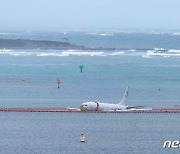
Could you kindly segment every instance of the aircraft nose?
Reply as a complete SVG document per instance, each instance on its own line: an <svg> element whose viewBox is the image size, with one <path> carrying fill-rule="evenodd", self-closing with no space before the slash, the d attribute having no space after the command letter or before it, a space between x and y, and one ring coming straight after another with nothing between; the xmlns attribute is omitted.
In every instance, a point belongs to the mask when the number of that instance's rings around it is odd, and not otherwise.
<svg viewBox="0 0 180 154"><path fill-rule="evenodd" d="M84 109L84 107L82 106L80 106L80 110L83 111Z"/></svg>

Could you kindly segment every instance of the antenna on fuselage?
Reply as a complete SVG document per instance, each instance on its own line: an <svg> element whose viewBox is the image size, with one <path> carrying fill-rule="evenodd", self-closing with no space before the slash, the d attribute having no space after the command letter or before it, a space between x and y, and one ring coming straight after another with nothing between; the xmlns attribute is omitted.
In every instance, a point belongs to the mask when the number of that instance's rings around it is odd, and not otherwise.
<svg viewBox="0 0 180 154"><path fill-rule="evenodd" d="M128 84L127 86L122 99L120 103L117 103L121 105L126 105L128 95L130 86Z"/></svg>

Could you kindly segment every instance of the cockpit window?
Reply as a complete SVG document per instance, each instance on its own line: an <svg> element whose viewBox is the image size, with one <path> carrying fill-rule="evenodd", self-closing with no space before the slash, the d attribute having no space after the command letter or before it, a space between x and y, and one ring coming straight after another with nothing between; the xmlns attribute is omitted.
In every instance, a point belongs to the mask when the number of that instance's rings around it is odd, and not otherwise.
<svg viewBox="0 0 180 154"><path fill-rule="evenodd" d="M86 106L88 105L83 105Z"/></svg>

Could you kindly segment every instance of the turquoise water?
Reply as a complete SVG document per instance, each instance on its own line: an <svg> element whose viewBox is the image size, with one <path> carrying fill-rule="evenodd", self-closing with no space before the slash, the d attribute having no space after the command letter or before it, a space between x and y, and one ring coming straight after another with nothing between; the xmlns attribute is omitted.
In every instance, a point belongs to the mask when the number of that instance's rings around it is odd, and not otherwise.
<svg viewBox="0 0 180 154"><path fill-rule="evenodd" d="M174 107L174 105L179 105L180 95L180 72L179 70L180 62L178 57L162 58L164 57L146 58L142 58L138 56L72 56L64 57L52 56L42 57L31 55L33 56L19 56L1 55L0 58L1 63L0 66L0 85L1 83L0 92L0 99L1 107L79 107L82 103L82 102L94 100L106 102L115 103L120 101L126 85L129 84L131 88L128 103L130 105L146 105L149 107ZM61 77L60 89L57 88L56 77ZM83 64L85 67L82 73L80 72L79 65ZM25 81L20 81L23 76Z"/></svg>

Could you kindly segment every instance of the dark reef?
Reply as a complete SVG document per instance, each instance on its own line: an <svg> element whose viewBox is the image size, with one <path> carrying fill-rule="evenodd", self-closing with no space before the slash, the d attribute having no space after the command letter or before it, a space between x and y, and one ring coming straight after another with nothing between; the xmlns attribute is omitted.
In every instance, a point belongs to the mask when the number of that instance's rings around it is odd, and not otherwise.
<svg viewBox="0 0 180 154"><path fill-rule="evenodd" d="M72 44L68 42L51 41L49 40L38 40L20 39L0 39L0 49L5 49L3 48L10 49L44 49L57 49L61 50L66 49L71 49L88 50L117 50L115 49L122 50L153 50L155 49L141 48L111 48L95 47L96 48L82 46L80 45ZM164 49L156 49L159 51L167 51Z"/></svg>
<svg viewBox="0 0 180 154"><path fill-rule="evenodd" d="M67 42L50 41L46 40L33 40L17 39L0 39L0 48L17 49L38 49L36 48L43 49L87 49L83 46L79 46L74 44L71 44Z"/></svg>

